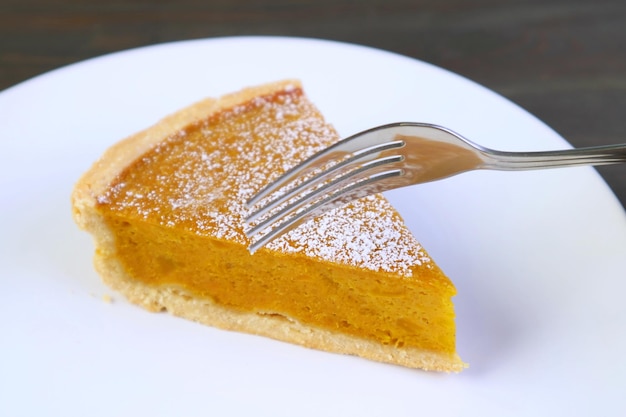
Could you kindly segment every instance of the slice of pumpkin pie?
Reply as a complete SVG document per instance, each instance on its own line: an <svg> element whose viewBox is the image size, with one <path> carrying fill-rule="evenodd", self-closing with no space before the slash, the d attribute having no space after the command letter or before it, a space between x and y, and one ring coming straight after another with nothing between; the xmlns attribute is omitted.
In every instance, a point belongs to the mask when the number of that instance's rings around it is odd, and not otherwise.
<svg viewBox="0 0 626 417"><path fill-rule="evenodd" d="M250 242L244 233L245 201L293 165L340 139L305 95L299 81L284 81L251 88L216 99L208 99L181 110L153 126L112 146L77 183L72 196L73 214L78 225L93 235L96 244L95 265L106 284L149 311L167 310L173 314L216 327L256 334L331 352L351 354L378 361L437 371L459 371L466 366L456 354L453 297L455 288L408 230L398 214L381 195L367 197L314 219L251 255L247 249Z"/></svg>

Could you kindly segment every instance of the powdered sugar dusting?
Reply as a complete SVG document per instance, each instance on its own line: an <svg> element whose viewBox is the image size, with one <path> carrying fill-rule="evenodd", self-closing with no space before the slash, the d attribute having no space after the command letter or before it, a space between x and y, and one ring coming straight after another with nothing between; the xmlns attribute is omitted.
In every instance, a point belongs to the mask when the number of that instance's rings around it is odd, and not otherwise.
<svg viewBox="0 0 626 417"><path fill-rule="evenodd" d="M410 275L410 267L414 265L430 264L430 260L407 229L399 226L398 216L386 200L380 196L369 196L351 203L346 206L333 210L307 223L292 231L283 238L275 240L267 245L272 249L295 253L300 252L320 259L339 261L350 265L391 272L401 272L405 275ZM306 241L306 246L300 243Z"/></svg>
<svg viewBox="0 0 626 417"><path fill-rule="evenodd" d="M237 242L246 246L250 243L243 230L243 220L247 214L246 201L268 183L300 161L338 140L336 132L324 120L298 87L290 86L275 94L260 97L216 114L169 137L144 155L119 176L106 193L97 197L98 203L112 210L166 227L184 227L191 232ZM329 212L303 225L269 244L268 249L301 254L323 260L410 276L414 267L423 264L430 267L431 261L408 230L400 222L397 214L382 196L370 196Z"/></svg>

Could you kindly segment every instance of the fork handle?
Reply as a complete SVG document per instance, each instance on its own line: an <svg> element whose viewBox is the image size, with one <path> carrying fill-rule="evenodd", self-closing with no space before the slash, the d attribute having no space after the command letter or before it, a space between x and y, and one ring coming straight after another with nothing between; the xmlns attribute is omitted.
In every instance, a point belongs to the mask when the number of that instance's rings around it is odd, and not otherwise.
<svg viewBox="0 0 626 417"><path fill-rule="evenodd" d="M482 168L486 169L505 170L527 170L574 166L593 165L606 165L626 162L626 144L620 144L618 145L612 145L553 151L525 152L509 152L490 150L482 153L484 164Z"/></svg>

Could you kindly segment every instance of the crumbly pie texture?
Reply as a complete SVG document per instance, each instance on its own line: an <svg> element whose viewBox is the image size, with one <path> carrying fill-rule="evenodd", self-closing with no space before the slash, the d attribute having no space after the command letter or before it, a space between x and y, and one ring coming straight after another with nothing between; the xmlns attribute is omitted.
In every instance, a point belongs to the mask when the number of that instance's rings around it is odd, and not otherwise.
<svg viewBox="0 0 626 417"><path fill-rule="evenodd" d="M77 183L72 198L74 216L79 226L92 234L96 242L95 266L107 284L124 295L132 302L152 311L166 310L173 314L221 328L262 335L318 349L362 356L370 359L429 370L460 371L466 366L454 351L445 352L402 346L397 343L386 344L331 329L312 326L295 317L275 311L246 311L229 307L182 286L170 283L155 284L135 279L119 256L118 238L110 222L102 214L103 206L115 215L147 222L162 228L176 228L195 236L234 243L245 249L249 242L243 231L243 219L248 212L243 203L266 184L299 161L337 140L337 134L323 119L315 107L304 98L299 81L290 80L248 89L216 99L207 99L167 117L155 125L111 147ZM376 194L321 216L271 243L261 251L316 260L325 266L338 264L350 269L365 269L383 274L383 279L410 280L421 270L439 269L404 225L395 211L382 196ZM236 128L216 134L225 119L250 114L252 108L257 116L238 123ZM193 131L203 133L212 140L207 146L185 139ZM435 283L444 287L451 298L455 289L443 274L439 274ZM136 178L125 177L128 166L141 165ZM156 167L164 160L176 170L160 173ZM143 182L143 176L152 178Z"/></svg>

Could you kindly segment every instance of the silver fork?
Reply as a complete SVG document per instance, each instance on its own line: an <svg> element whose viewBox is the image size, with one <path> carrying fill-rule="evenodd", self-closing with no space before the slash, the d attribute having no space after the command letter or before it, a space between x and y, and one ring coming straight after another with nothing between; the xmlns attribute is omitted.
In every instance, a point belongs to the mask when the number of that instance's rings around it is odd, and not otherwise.
<svg viewBox="0 0 626 417"><path fill-rule="evenodd" d="M436 125L420 123L396 123L373 128L344 139L320 152L288 171L249 200L247 206L255 209L245 220L248 227L246 233L252 242L249 247L251 253L311 218L364 196L397 188L441 179L467 171L479 169L504 170L528 170L571 166L612 164L626 162L626 144L553 151L533 152L506 152L489 149L476 144L449 129ZM287 192L275 193L287 187Z"/></svg>

